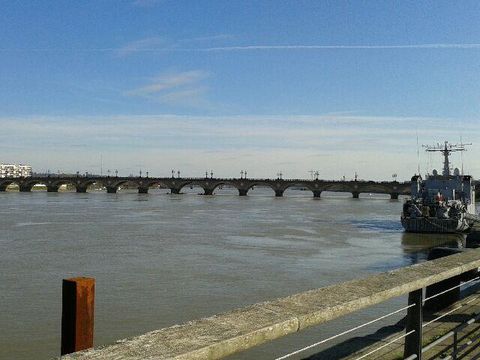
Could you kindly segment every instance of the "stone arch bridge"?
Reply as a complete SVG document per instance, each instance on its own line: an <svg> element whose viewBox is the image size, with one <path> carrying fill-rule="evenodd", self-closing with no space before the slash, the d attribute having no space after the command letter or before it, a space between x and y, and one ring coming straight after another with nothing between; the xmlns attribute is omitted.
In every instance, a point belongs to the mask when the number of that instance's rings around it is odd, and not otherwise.
<svg viewBox="0 0 480 360"><path fill-rule="evenodd" d="M0 191L5 191L9 185L16 184L21 192L30 192L35 185L41 184L47 187L47 192L58 192L61 185L70 185L75 187L78 193L85 193L90 185L95 184L105 187L108 193L116 193L121 185L137 188L139 193L148 193L149 188L156 186L169 189L172 194L181 194L183 188L190 186L197 186L203 189L205 195L213 195L217 187L226 186L237 188L239 196L246 196L250 189L257 186L271 187L277 197L281 197L288 188L298 188L311 191L314 197L320 197L322 192L326 191L337 192L350 192L354 198L358 198L361 193L389 194L392 199L398 199L398 195L410 195L410 182L386 181L382 182L366 181L338 181L295 179L279 179L211 178L177 178L127 177L105 176L51 176L37 176L22 178L0 178Z"/></svg>

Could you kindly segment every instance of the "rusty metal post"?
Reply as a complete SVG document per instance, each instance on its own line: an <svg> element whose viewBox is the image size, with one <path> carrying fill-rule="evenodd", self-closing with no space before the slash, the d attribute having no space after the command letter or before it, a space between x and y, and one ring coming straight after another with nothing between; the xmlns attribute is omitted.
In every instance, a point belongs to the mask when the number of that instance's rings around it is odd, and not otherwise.
<svg viewBox="0 0 480 360"><path fill-rule="evenodd" d="M422 360L422 343L423 307L423 288L409 293L408 298L408 305L415 305L408 309L406 319L406 333L414 331L405 338L404 351L403 359L415 354L417 360Z"/></svg>
<svg viewBox="0 0 480 360"><path fill-rule="evenodd" d="M87 349L93 347L94 325L94 305L95 279L91 278L79 277L77 278L63 279L62 290L62 322L61 345L61 355L67 354Z"/></svg>

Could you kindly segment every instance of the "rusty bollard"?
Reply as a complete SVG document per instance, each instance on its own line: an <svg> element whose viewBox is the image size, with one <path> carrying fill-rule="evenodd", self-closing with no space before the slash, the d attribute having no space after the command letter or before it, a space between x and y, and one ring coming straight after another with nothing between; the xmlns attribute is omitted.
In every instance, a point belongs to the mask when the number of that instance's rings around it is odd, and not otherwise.
<svg viewBox="0 0 480 360"><path fill-rule="evenodd" d="M62 290L62 317L61 350L61 355L67 354L87 349L93 347L94 325L94 308L95 278L76 277L78 278L63 279Z"/></svg>

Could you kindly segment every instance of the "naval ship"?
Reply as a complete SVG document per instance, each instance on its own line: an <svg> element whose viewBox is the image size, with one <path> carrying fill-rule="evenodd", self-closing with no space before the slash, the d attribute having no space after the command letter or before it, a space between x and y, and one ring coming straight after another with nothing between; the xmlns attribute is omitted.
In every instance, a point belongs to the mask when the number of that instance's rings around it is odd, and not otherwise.
<svg viewBox="0 0 480 360"><path fill-rule="evenodd" d="M438 144L434 146L424 146L427 152L441 152L444 158L443 169L441 176L436 169L424 179L419 175L415 175L412 179L411 198L404 203L401 218L401 222L406 232L427 233L456 233L469 231L475 223L480 221L480 218L476 215L475 202L475 189L471 175L464 175L457 167L451 174L449 157L452 152L459 152L466 151L465 146L470 144L449 144L446 140L445 144Z"/></svg>

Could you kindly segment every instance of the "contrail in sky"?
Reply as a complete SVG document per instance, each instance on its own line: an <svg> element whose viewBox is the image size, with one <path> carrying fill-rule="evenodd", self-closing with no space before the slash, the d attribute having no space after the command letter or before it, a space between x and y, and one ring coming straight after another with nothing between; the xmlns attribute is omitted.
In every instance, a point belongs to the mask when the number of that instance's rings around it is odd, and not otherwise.
<svg viewBox="0 0 480 360"><path fill-rule="evenodd" d="M200 49L194 49L197 51L235 51L258 50L303 50L342 49L476 49L480 48L480 43L456 44L448 43L450 44L433 43L435 44L417 44L395 45L260 45L238 46L215 47Z"/></svg>
<svg viewBox="0 0 480 360"><path fill-rule="evenodd" d="M353 50L357 49L361 50L390 49L480 49L480 43L433 43L429 44L414 44L392 45L254 45L232 46L197 48L166 47L162 48L146 48L130 49L130 52L194 52L249 51L276 50ZM122 48L0 48L0 52L67 52L71 51L86 52L117 52L122 50Z"/></svg>

